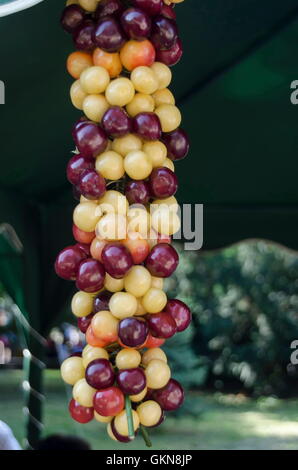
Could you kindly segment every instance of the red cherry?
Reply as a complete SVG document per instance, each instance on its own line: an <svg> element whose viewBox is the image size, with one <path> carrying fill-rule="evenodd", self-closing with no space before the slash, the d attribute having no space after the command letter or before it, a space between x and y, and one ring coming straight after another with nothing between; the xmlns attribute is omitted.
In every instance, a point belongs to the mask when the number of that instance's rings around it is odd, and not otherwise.
<svg viewBox="0 0 298 470"><path fill-rule="evenodd" d="M72 399L69 404L69 411L70 413L72 418L76 421L82 424L89 423L87 422L93 421L92 420L94 416L94 411L93 407L86 407L82 406L77 402L73 399Z"/></svg>
<svg viewBox="0 0 298 470"><path fill-rule="evenodd" d="M165 339L157 338L153 337L149 332L148 338L145 344L144 345L145 348L156 348L161 346L165 343Z"/></svg>
<svg viewBox="0 0 298 470"><path fill-rule="evenodd" d="M95 395L93 400L94 406L95 411L102 416L115 416L123 410L124 406L124 396L121 390L117 387L113 386L102 390L97 391Z"/></svg>
<svg viewBox="0 0 298 470"><path fill-rule="evenodd" d="M92 242L95 237L95 232L86 232L80 229L74 224L72 229L74 238L78 243L89 244Z"/></svg>

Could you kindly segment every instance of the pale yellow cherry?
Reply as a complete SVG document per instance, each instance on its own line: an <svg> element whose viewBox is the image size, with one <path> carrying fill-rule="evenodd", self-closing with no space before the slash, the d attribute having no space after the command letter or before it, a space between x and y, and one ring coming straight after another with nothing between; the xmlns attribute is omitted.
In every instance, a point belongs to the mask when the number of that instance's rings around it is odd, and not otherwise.
<svg viewBox="0 0 298 470"><path fill-rule="evenodd" d="M175 172L175 168L174 164L172 160L168 158L167 157L162 166L168 168L174 172Z"/></svg>
<svg viewBox="0 0 298 470"><path fill-rule="evenodd" d="M160 420L162 414L162 410L160 406L157 402L152 400L149 400L144 402L137 407L137 413L139 417L140 423L144 426L148 427L155 426Z"/></svg>
<svg viewBox="0 0 298 470"><path fill-rule="evenodd" d="M90 386L84 378L80 380L74 385L73 390L73 396L74 400L78 402L81 406L90 407L94 406L93 405L93 398L96 392L96 390Z"/></svg>
<svg viewBox="0 0 298 470"><path fill-rule="evenodd" d="M155 102L151 95L146 94L142 93L137 93L134 97L132 101L126 106L126 109L129 115L133 117L142 112L153 112L155 108Z"/></svg>
<svg viewBox="0 0 298 470"><path fill-rule="evenodd" d="M161 312L163 310L167 303L167 297L164 291L154 288L150 288L147 292L142 299L142 304L143 306L147 312L152 314Z"/></svg>
<svg viewBox="0 0 298 470"><path fill-rule="evenodd" d="M148 364L145 370L145 373L147 381L147 387L153 389L159 389L163 387L167 384L171 377L171 372L169 367L164 361L157 359L152 359Z"/></svg>
<svg viewBox="0 0 298 470"><path fill-rule="evenodd" d="M99 206L94 202L85 202L77 205L74 211L73 218L74 224L80 229L86 232L93 232L101 216L101 210Z"/></svg>
<svg viewBox="0 0 298 470"><path fill-rule="evenodd" d="M139 66L134 69L131 74L131 80L136 90L141 93L150 94L154 93L158 89L159 85L157 77L153 70L149 67L145 66Z"/></svg>
<svg viewBox="0 0 298 470"><path fill-rule="evenodd" d="M165 362L166 364L167 362L167 357L163 350L159 348L150 348L143 354L142 359L142 364L145 366L147 366L151 360L157 359Z"/></svg>
<svg viewBox="0 0 298 470"><path fill-rule="evenodd" d="M112 105L119 106L125 106L131 102L134 97L135 93L135 89L133 83L129 79L124 77L120 77L111 81L107 88L105 93L107 101Z"/></svg>
<svg viewBox="0 0 298 470"><path fill-rule="evenodd" d="M180 126L182 118L179 110L176 106L167 104L162 104L155 109L155 114L159 117L163 133L164 132L171 132L178 128Z"/></svg>
<svg viewBox="0 0 298 470"><path fill-rule="evenodd" d="M110 311L101 311L96 313L92 319L91 324L92 330L95 336L108 342L109 343L116 341L118 334L118 325L119 323L117 319L112 315Z"/></svg>
<svg viewBox="0 0 298 470"><path fill-rule="evenodd" d="M152 164L153 168L160 167L162 166L165 161L167 157L167 149L165 145L161 142L159 141L149 141L144 143L142 151L143 150L148 156Z"/></svg>
<svg viewBox="0 0 298 470"><path fill-rule="evenodd" d="M87 95L81 86L80 82L81 81L77 80L71 85L70 92L70 96L73 106L80 110L82 110L84 101L86 99Z"/></svg>
<svg viewBox="0 0 298 470"><path fill-rule="evenodd" d="M129 435L128 426L127 415L125 410L122 411L122 412L118 414L115 418L114 425L116 430L119 434L123 436L127 436ZM135 432L139 427L140 421L137 412L134 410L132 410L132 414L134 430Z"/></svg>
<svg viewBox="0 0 298 470"><path fill-rule="evenodd" d="M141 361L141 356L138 350L125 348L118 352L117 356L116 357L116 365L118 369L127 369L136 368L140 365Z"/></svg>
<svg viewBox="0 0 298 470"><path fill-rule="evenodd" d="M79 0L67 0L66 2L66 6L73 5L73 4L77 5L79 4Z"/></svg>
<svg viewBox="0 0 298 470"><path fill-rule="evenodd" d="M62 378L67 384L72 385L73 385L85 376L85 373L82 358L80 357L70 357L65 360L64 361L61 366L61 374Z"/></svg>
<svg viewBox="0 0 298 470"><path fill-rule="evenodd" d="M136 395L132 395L129 397L131 401L137 403L143 400L147 394L147 386L143 391Z"/></svg>
<svg viewBox="0 0 298 470"><path fill-rule="evenodd" d="M92 345L85 354L84 353L82 357L84 368L85 366L86 369L90 362L97 359L109 359L109 355L107 351L103 348L97 347L92 347Z"/></svg>
<svg viewBox="0 0 298 470"><path fill-rule="evenodd" d="M119 154L112 150L102 152L96 159L96 170L101 173L104 178L115 181L123 177L125 172L124 168L124 164L123 157Z"/></svg>
<svg viewBox="0 0 298 470"><path fill-rule="evenodd" d="M132 205L128 211L127 216L127 223L128 221L127 230L129 232L136 232L141 234L143 238L147 238L146 237L151 225L151 219L149 213L144 206L139 207L136 205Z"/></svg>
<svg viewBox="0 0 298 470"><path fill-rule="evenodd" d="M136 310L135 316L143 316L147 314L146 310L145 309L142 304L141 299L138 299L137 297L137 304L138 302L137 308L137 312Z"/></svg>
<svg viewBox="0 0 298 470"><path fill-rule="evenodd" d="M95 411L94 412L94 416L95 420L101 423L109 423L111 422L113 418L112 416L106 417L99 414Z"/></svg>
<svg viewBox="0 0 298 470"><path fill-rule="evenodd" d="M124 279L124 286L125 290L137 298L144 296L151 286L151 275L149 271L144 267L140 265L134 265L129 271L126 275Z"/></svg>
<svg viewBox="0 0 298 470"><path fill-rule="evenodd" d="M107 433L109 437L113 440L118 442L117 438L114 435L111 427L111 423L109 422L107 425Z"/></svg>
<svg viewBox="0 0 298 470"><path fill-rule="evenodd" d="M82 195L80 197L80 203L84 203L88 202L87 203L91 202L95 204L98 204L98 200L94 200L90 201L90 199L88 199Z"/></svg>
<svg viewBox="0 0 298 470"><path fill-rule="evenodd" d="M83 106L82 108L87 118L95 122L101 122L103 116L109 107L109 104L103 94L91 94L87 96L86 96L83 102Z"/></svg>
<svg viewBox="0 0 298 470"><path fill-rule="evenodd" d="M151 218L151 223L153 228L159 233L163 235L169 235L171 236L179 231L181 224L180 218L176 212L170 209L170 207L166 205L160 205L157 209L153 211Z"/></svg>
<svg viewBox="0 0 298 470"><path fill-rule="evenodd" d="M84 91L89 94L96 94L104 92L110 82L110 78L109 74L105 68L100 66L93 66L86 69L81 73L80 78L80 83Z"/></svg>
<svg viewBox="0 0 298 470"><path fill-rule="evenodd" d="M132 316L136 313L137 307L137 299L132 294L125 292L116 292L111 298L109 304L109 308L111 312L116 318L121 319L127 318Z"/></svg>
<svg viewBox="0 0 298 470"><path fill-rule="evenodd" d="M156 199L153 201L151 206L150 209L153 208L153 210L160 208L161 205L167 205L171 211L176 212L178 212L179 208L179 205L176 198L173 196L163 199Z"/></svg>
<svg viewBox="0 0 298 470"><path fill-rule="evenodd" d="M158 90L161 90L166 88L170 85L172 78L172 73L170 68L166 65L160 62L154 62L150 68L154 73L157 79L158 83Z"/></svg>
<svg viewBox="0 0 298 470"><path fill-rule="evenodd" d="M155 107L157 107L164 104L175 105L175 98L171 91L167 88L164 89L156 91L152 96L155 102Z"/></svg>
<svg viewBox="0 0 298 470"><path fill-rule="evenodd" d="M129 153L133 151L137 151L142 149L142 141L140 138L133 134L128 134L124 136L119 138L115 139L112 144L112 149L124 157Z"/></svg>
<svg viewBox="0 0 298 470"><path fill-rule="evenodd" d="M105 194L99 201L99 206L103 214L115 213L117 214L126 215L128 211L129 205L128 201L125 195L124 195L118 191L112 190L108 190Z"/></svg>
<svg viewBox="0 0 298 470"><path fill-rule="evenodd" d="M162 290L164 286L164 280L163 278L155 277L152 276L152 278L151 287L154 288L160 289Z"/></svg>
<svg viewBox="0 0 298 470"><path fill-rule="evenodd" d="M98 3L99 0L79 0L78 2L81 7L85 10L89 12L93 12L96 10Z"/></svg>
<svg viewBox="0 0 298 470"><path fill-rule="evenodd" d="M101 239L105 239L111 241L118 240L122 240L126 239L127 233L127 220L125 216L121 214L109 213L103 215L97 224L95 230L97 238Z"/></svg>
<svg viewBox="0 0 298 470"><path fill-rule="evenodd" d="M145 152L139 150L137 151L132 151L127 154L124 160L124 167L127 174L131 178L137 180L142 180L146 178L151 174L152 170L152 164L149 157Z"/></svg>
<svg viewBox="0 0 298 470"><path fill-rule="evenodd" d="M89 350L93 349L93 346L92 346L88 344L84 347L84 348L82 352L82 357L83 359L85 354L86 355L89 351Z"/></svg>
<svg viewBox="0 0 298 470"><path fill-rule="evenodd" d="M107 273L106 272L104 286L107 291L114 293L122 291L124 288L124 279L116 279L111 276Z"/></svg>
<svg viewBox="0 0 298 470"><path fill-rule="evenodd" d="M83 317L88 316L91 312L92 314L93 306L93 296L90 294L83 291L79 291L73 296L71 304L72 313L77 317Z"/></svg>

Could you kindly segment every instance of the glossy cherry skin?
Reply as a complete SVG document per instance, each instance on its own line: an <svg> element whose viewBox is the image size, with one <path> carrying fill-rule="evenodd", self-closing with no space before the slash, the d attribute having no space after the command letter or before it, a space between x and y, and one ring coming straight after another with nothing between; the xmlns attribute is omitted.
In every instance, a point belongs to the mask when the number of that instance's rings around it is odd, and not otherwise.
<svg viewBox="0 0 298 470"><path fill-rule="evenodd" d="M61 251L58 255L56 259L55 266L55 270L58 276L64 279L69 280L75 280L78 272L80 263L86 258L86 254L76 245L67 247Z"/></svg>
<svg viewBox="0 0 298 470"><path fill-rule="evenodd" d="M93 21L89 20L86 20L79 25L75 30L73 34L73 40L77 50L91 51L94 47L93 34L94 36L95 25Z"/></svg>
<svg viewBox="0 0 298 470"><path fill-rule="evenodd" d="M161 11L163 4L163 0L132 0L132 4L136 7L137 7L143 10L148 14L152 16L158 15Z"/></svg>
<svg viewBox="0 0 298 470"><path fill-rule="evenodd" d="M150 199L150 188L148 182L141 180L137 181L135 180L131 180L126 183L125 190L125 194L128 200L129 204L140 204L144 205L148 204L148 203Z"/></svg>
<svg viewBox="0 0 298 470"><path fill-rule="evenodd" d="M83 251L83 253L87 256L85 257L90 257L90 244L84 243L77 243L76 245L79 249Z"/></svg>
<svg viewBox="0 0 298 470"><path fill-rule="evenodd" d="M104 389L110 387L114 384L115 378L115 374L113 369L110 363L107 359L96 359L90 362L86 370L86 380L89 385L94 388L98 390Z"/></svg>
<svg viewBox="0 0 298 470"><path fill-rule="evenodd" d="M184 130L179 128L172 132L163 134L161 141L166 145L168 152L168 156L172 161L184 159L187 155L190 147L189 140L188 136Z"/></svg>
<svg viewBox="0 0 298 470"><path fill-rule="evenodd" d="M84 157L80 154L75 154L69 161L67 167L67 177L70 183L74 185L78 185L79 184L82 173L86 170L95 168L95 165L94 158L90 157Z"/></svg>
<svg viewBox="0 0 298 470"><path fill-rule="evenodd" d="M177 27L175 21L169 19L161 15L153 19L152 28L152 33L150 39L151 41L157 49L169 49L173 47L178 37L178 32Z"/></svg>
<svg viewBox="0 0 298 470"><path fill-rule="evenodd" d="M119 243L108 243L103 249L102 254L102 258L106 271L113 277L117 279L122 279L132 266L133 264L133 260L131 255L128 249L123 245Z"/></svg>
<svg viewBox="0 0 298 470"><path fill-rule="evenodd" d="M78 243L85 244L90 244L93 240L95 237L95 232L86 232L80 229L74 224L73 225L72 232L75 239Z"/></svg>
<svg viewBox="0 0 298 470"><path fill-rule="evenodd" d="M150 331L146 342L144 345L145 348L156 348L161 346L165 343L165 339L161 338L157 338L151 335Z"/></svg>
<svg viewBox="0 0 298 470"><path fill-rule="evenodd" d="M93 36L93 40L96 46L102 49L107 52L117 52L121 48L124 43L126 39L122 29L119 23L115 18L106 16L100 19L95 29Z"/></svg>
<svg viewBox="0 0 298 470"><path fill-rule="evenodd" d="M129 38L137 40L142 40L148 38L150 34L151 30L151 20L149 16L142 10L135 8L130 8L125 10L121 16L121 22L123 29Z"/></svg>
<svg viewBox="0 0 298 470"><path fill-rule="evenodd" d="M170 338L175 335L177 330L176 323L172 316L168 313L164 312L161 312L156 314L148 315L146 317L150 331L152 335L158 338L166 339Z"/></svg>
<svg viewBox="0 0 298 470"><path fill-rule="evenodd" d="M98 19L102 17L109 16L119 16L122 12L124 9L124 7L120 0L101 0L98 5L97 9L95 13L95 17Z"/></svg>
<svg viewBox="0 0 298 470"><path fill-rule="evenodd" d="M112 386L112 387L107 388L96 392L93 401L95 411L102 416L115 416L123 410L124 406L124 396L120 389L117 387Z"/></svg>
<svg viewBox="0 0 298 470"><path fill-rule="evenodd" d="M182 404L184 400L184 391L182 387L179 382L173 379L170 379L167 385L161 389L153 391L153 399L158 402L162 409L166 411L173 411L179 408Z"/></svg>
<svg viewBox="0 0 298 470"><path fill-rule="evenodd" d="M101 311L105 311L109 310L109 302L113 294L107 291L102 291L104 292L100 292L94 299L93 304L93 312L96 313Z"/></svg>
<svg viewBox="0 0 298 470"><path fill-rule="evenodd" d="M83 317L78 318L77 322L78 326L78 327L82 333L86 334L86 333L88 329L91 324L92 319L94 315L92 312L90 315Z"/></svg>
<svg viewBox="0 0 298 470"><path fill-rule="evenodd" d="M149 178L149 183L150 191L151 195L159 199L164 199L173 196L177 192L178 186L178 181L177 177L173 171L168 168L164 167L154 168Z"/></svg>
<svg viewBox="0 0 298 470"><path fill-rule="evenodd" d="M76 145L80 153L85 157L91 157L95 158L106 149L108 143L108 139L106 134L102 128L101 128L95 123L91 121L81 121L74 126L73 133L73 137Z"/></svg>
<svg viewBox="0 0 298 470"><path fill-rule="evenodd" d="M77 402L73 399L72 399L69 404L69 411L72 418L76 421L82 424L89 423L87 422L93 421L92 420L94 416L94 411L93 407L84 407L82 406Z"/></svg>
<svg viewBox="0 0 298 470"><path fill-rule="evenodd" d="M133 317L129 317L131 318L126 318L120 321L119 326L118 334L121 341L123 345L133 348L142 346L146 341L149 331L148 326L146 322Z"/></svg>
<svg viewBox="0 0 298 470"><path fill-rule="evenodd" d="M114 436L117 440L118 441L122 443L127 443L131 442L131 441L130 437L126 436L124 436L118 433L115 426L114 419L111 422L111 430Z"/></svg>
<svg viewBox="0 0 298 470"><path fill-rule="evenodd" d="M153 276L165 278L171 276L176 269L179 263L179 257L177 252L170 244L160 243L153 248L150 253L145 262L145 266Z"/></svg>
<svg viewBox="0 0 298 470"><path fill-rule="evenodd" d="M180 60L183 54L183 50L182 43L180 39L177 39L173 46L169 49L165 50L161 49L157 49L156 52L156 61L157 61L161 62L170 67L176 65Z"/></svg>
<svg viewBox="0 0 298 470"><path fill-rule="evenodd" d="M173 300L169 300L165 308L165 311L171 315L175 321L176 323L178 333L179 332L181 332L187 329L190 324L192 319L192 315L190 310L188 306L183 302L177 299L171 299Z"/></svg>
<svg viewBox="0 0 298 470"><path fill-rule="evenodd" d="M160 140L161 136L161 126L160 121L158 117L155 113L151 112L143 112L136 115L133 119L133 132L143 139L148 140Z"/></svg>
<svg viewBox="0 0 298 470"><path fill-rule="evenodd" d="M172 20L176 20L176 16L177 16L173 8L174 7L172 7L168 5L163 5L162 9L160 14L165 17Z"/></svg>
<svg viewBox="0 0 298 470"><path fill-rule="evenodd" d="M161 416L159 420L155 425L151 426L146 426L151 429L151 428L155 428L160 426L165 420L166 416L165 418L165 414L163 410L162 409L162 413Z"/></svg>
<svg viewBox="0 0 298 470"><path fill-rule="evenodd" d="M146 385L146 376L141 368L134 368L130 369L123 369L117 373L117 382L119 387L125 395L136 395L140 393L145 389Z"/></svg>
<svg viewBox="0 0 298 470"><path fill-rule="evenodd" d="M85 17L85 14L83 9L77 5L68 5L63 11L61 18L61 24L64 30L70 33L74 32L77 27L82 23Z"/></svg>
<svg viewBox="0 0 298 470"><path fill-rule="evenodd" d="M126 113L124 109L118 106L111 106L105 113L102 119L102 125L105 131L109 136L113 138L117 138L125 135L131 132L132 124L131 120L127 113Z"/></svg>
<svg viewBox="0 0 298 470"><path fill-rule="evenodd" d="M78 188L83 196L88 199L93 200L99 199L103 196L106 191L106 185L105 180L102 175L95 170L89 169L90 170L85 170L81 176Z"/></svg>
<svg viewBox="0 0 298 470"><path fill-rule="evenodd" d="M98 261L92 258L88 258L80 263L77 275L76 285L78 289L89 293L93 293L101 290L104 284L105 274L105 270L103 265Z"/></svg>

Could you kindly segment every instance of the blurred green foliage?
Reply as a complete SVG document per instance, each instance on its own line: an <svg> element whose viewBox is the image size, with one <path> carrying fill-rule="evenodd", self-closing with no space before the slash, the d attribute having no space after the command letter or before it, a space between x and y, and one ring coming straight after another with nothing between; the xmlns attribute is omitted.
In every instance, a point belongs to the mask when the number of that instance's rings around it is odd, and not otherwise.
<svg viewBox="0 0 298 470"><path fill-rule="evenodd" d="M224 391L243 392L257 396L266 395L274 395L284 397L298 394L298 368L290 363L292 341L298 339L298 258L297 254L279 246L262 241L250 241L217 252L205 253L186 252L178 245L181 261L179 268L173 277L166 282L169 297L183 299L193 310L193 323L190 329L176 336L168 342L165 348L173 365L176 377L187 387L197 387Z"/></svg>

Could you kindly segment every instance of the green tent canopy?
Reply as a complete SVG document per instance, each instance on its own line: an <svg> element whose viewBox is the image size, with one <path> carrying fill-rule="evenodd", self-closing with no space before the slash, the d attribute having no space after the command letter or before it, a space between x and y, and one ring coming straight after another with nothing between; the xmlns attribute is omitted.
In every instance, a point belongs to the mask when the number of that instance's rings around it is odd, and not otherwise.
<svg viewBox="0 0 298 470"><path fill-rule="evenodd" d="M298 0L225 0L186 0L177 7L179 27L185 49L183 60L174 69L173 91L183 112L183 126L190 134L192 148L188 158L176 165L180 186L178 198L181 203L204 203L204 249L219 248L246 238L266 238L297 250L298 244L298 196L296 178L298 146L298 110L290 101L290 83L298 77L298 61L296 51L298 40ZM74 49L71 39L60 27L59 19L63 3L59 0L45 0L34 7L0 19L1 61L0 79L5 83L5 105L0 105L1 123L0 222L12 225L24 248L20 253L0 235L0 280L29 320L32 328L44 336L65 311L73 285L57 278L54 272L53 263L57 252L72 241L71 228L74 203L70 186L65 178L65 168L73 147L70 131L73 123L81 114L70 105L69 88L72 81L65 69L66 56ZM39 400L33 392L28 393L29 412L28 427L29 446L35 447L40 431L38 424L42 419ZM28 373L31 385L38 393L42 390L41 369L31 360ZM29 334L29 348L33 356L43 360L43 345Z"/></svg>

